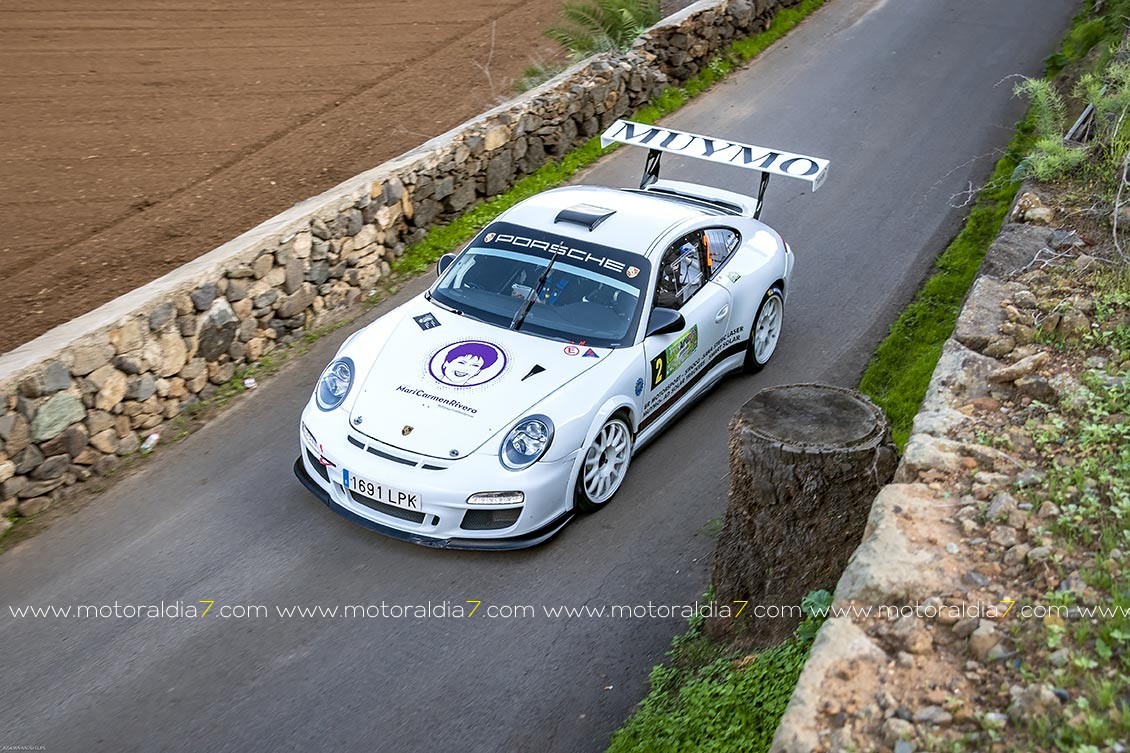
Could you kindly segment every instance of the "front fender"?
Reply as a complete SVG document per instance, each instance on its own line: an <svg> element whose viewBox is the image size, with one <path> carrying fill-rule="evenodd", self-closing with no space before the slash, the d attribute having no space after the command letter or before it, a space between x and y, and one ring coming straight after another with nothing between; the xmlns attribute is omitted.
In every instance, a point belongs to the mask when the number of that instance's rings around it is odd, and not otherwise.
<svg viewBox="0 0 1130 753"><path fill-rule="evenodd" d="M608 398L593 415L590 427L583 440L579 445L570 476L569 490L575 489L585 460L585 450L594 440L597 434L611 416L621 410L626 410L633 439L633 450L635 437L638 427L638 412L636 404L626 396L616 395ZM570 510L574 509L570 498Z"/></svg>
<svg viewBox="0 0 1130 753"><path fill-rule="evenodd" d="M554 422L554 440L543 461L556 462L567 459L580 449L588 446L596 432L614 411L627 407L631 416L630 424L634 433L638 423L638 412L633 393L635 381L642 373L643 361L639 345L610 352L603 357L604 362L582 374L543 399L518 416L484 446L481 451L497 453L500 443L518 421L530 414L544 414Z"/></svg>
<svg viewBox="0 0 1130 753"><path fill-rule="evenodd" d="M367 378L392 333L403 319L407 310L406 305L401 305L350 335L339 348L332 361L347 356L353 359L357 370L354 379L354 385L346 399L337 410L342 411L344 416L348 416L352 410L361 386Z"/></svg>

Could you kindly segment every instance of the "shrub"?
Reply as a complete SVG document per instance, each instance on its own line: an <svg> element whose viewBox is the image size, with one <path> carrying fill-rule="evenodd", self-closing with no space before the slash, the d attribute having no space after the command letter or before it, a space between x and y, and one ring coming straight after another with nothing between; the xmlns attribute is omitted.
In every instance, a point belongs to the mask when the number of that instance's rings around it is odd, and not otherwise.
<svg viewBox="0 0 1130 753"><path fill-rule="evenodd" d="M1087 151L1084 147L1072 146L1065 143L1062 136L1038 139L1033 150L1018 166L1013 176L1014 181L1026 175L1031 175L1041 182L1052 182L1073 172L1087 159Z"/></svg>
<svg viewBox="0 0 1130 753"><path fill-rule="evenodd" d="M1081 77L1072 93L1095 110L1091 139L1084 145L1064 143L1064 135L1067 124L1065 103L1049 79L1026 78L1014 88L1015 94L1030 99L1030 114L1037 138L1032 150L1018 166L1012 178L1019 179L1029 174L1044 182L1050 182L1087 172L1101 186L1113 189L1113 176L1119 172L1130 146L1130 63L1109 59L1115 46L1112 40L1122 38L1121 10L1130 11L1130 0L1117 0L1115 8L1105 11L1105 15L1077 23L1065 41L1062 54L1054 60L1049 59L1049 67L1059 67L1074 59L1080 59L1096 46L1103 45L1103 55L1097 60L1099 73L1089 73ZM1094 2L1086 12L1095 12L1098 4ZM1125 58L1127 50L1122 49L1118 56Z"/></svg>
<svg viewBox="0 0 1130 753"><path fill-rule="evenodd" d="M562 12L563 21L547 30L547 36L563 45L575 59L582 59L594 54L626 49L640 33L658 21L660 17L659 0L588 0L588 2L565 2Z"/></svg>
<svg viewBox="0 0 1130 753"><path fill-rule="evenodd" d="M1030 98L1033 127L1038 138L1062 137L1065 128L1066 106L1062 98L1051 82L1045 79L1026 78L1014 87L1014 95Z"/></svg>
<svg viewBox="0 0 1130 753"><path fill-rule="evenodd" d="M811 646L811 636L819 622L813 619L805 622L804 637L798 636L739 661L721 657L700 670L693 679L680 683L684 678L678 669L660 666L654 667L650 681L653 691L640 705L628 723L613 736L608 753L705 751L754 753L767 750L791 696Z"/></svg>
<svg viewBox="0 0 1130 753"><path fill-rule="evenodd" d="M536 62L527 67L515 85L519 93L523 93L539 86L565 70L567 66L561 63L547 62Z"/></svg>
<svg viewBox="0 0 1130 753"><path fill-rule="evenodd" d="M767 751L794 690L816 634L831 606L831 595L823 590L810 593L801 602L806 617L791 638L750 656L734 657L732 651L701 634L701 621L692 621L686 634L677 638L668 654L670 666L654 666L650 678L651 691L623 728L614 733L608 753L680 753L693 750L699 753L759 753Z"/></svg>
<svg viewBox="0 0 1130 753"><path fill-rule="evenodd" d="M1012 177L1014 181L1030 174L1044 182L1052 181L1073 171L1086 159L1087 151L1084 147L1067 145L1064 141L1064 133L1066 126L1066 106L1062 98L1051 82L1045 79L1026 78L1014 87L1014 95L1030 99L1030 121L1033 127L1036 140L1032 150L1017 166Z"/></svg>

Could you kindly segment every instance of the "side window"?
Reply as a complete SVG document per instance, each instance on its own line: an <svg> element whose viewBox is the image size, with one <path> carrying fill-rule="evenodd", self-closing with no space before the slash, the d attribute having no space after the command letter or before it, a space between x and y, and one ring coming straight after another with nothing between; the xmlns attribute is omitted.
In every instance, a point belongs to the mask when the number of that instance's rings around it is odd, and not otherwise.
<svg viewBox="0 0 1130 753"><path fill-rule="evenodd" d="M684 305L705 283L707 276L704 252L704 234L700 231L696 231L675 242L667 251L661 260L655 297L655 306L676 309Z"/></svg>
<svg viewBox="0 0 1130 753"><path fill-rule="evenodd" d="M710 275L713 276L723 266L740 244L740 236L734 231L727 228L711 228L703 231L703 240L710 269Z"/></svg>

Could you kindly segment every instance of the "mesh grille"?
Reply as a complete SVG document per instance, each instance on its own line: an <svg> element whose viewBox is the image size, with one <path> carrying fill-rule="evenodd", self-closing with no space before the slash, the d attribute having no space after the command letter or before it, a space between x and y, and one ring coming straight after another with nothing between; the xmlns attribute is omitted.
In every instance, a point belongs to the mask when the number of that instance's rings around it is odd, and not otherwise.
<svg viewBox="0 0 1130 753"><path fill-rule="evenodd" d="M308 449L306 449L306 453L311 465L322 479L328 482L329 480L329 476L327 468L320 461L318 457Z"/></svg>
<svg viewBox="0 0 1130 753"><path fill-rule="evenodd" d="M468 510L465 515L460 527L466 530L486 530L507 528L516 523L523 508L510 508L508 509L486 510Z"/></svg>

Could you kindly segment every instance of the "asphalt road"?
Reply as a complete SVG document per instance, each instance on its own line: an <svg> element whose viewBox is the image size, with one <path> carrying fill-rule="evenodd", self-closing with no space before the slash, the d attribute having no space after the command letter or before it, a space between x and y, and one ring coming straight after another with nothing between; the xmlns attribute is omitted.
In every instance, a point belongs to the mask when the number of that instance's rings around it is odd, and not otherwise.
<svg viewBox="0 0 1130 753"><path fill-rule="evenodd" d="M773 180L764 218L780 230L799 255L784 333L775 361L761 376L730 379L636 459L626 486L610 509L578 521L541 549L505 554L443 552L390 541L349 524L321 506L291 478L298 413L317 374L346 333L328 338L241 404L78 513L1 556L0 745L44 745L48 751L150 750L599 751L645 691L647 672L684 624L683 619L533 618L390 618L122 619L13 618L9 605L148 604L213 600L219 605L457 604L567 606L692 602L707 586L712 539L705 527L724 512L727 420L741 403L763 386L799 380L854 384L874 346L957 227L963 212L950 206L951 194L984 177L1024 107L1000 81L1013 73L1037 74L1077 5L1073 0L951 0L833 0L776 48L668 121L672 126L831 158L829 181L813 195L800 182ZM749 173L668 159L664 173L753 191ZM641 154L623 150L584 176L584 181L631 186L641 170Z"/></svg>

